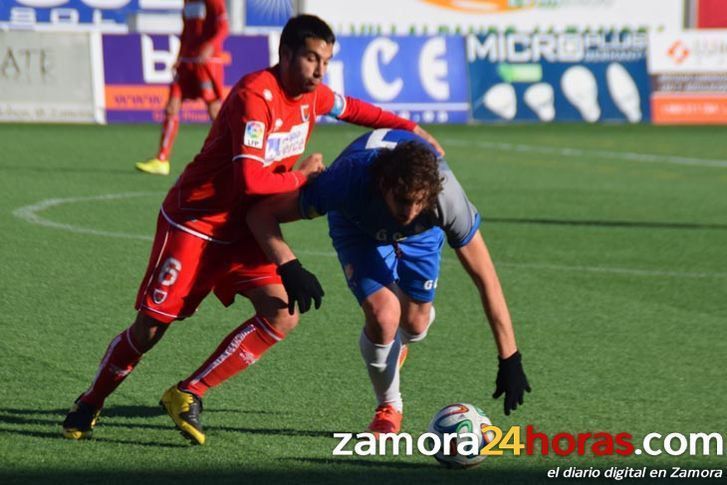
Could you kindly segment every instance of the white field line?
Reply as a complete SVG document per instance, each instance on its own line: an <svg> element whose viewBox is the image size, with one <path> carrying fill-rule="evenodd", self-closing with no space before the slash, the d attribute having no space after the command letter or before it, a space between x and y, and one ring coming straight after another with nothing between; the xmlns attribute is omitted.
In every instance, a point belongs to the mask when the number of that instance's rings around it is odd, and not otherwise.
<svg viewBox="0 0 727 485"><path fill-rule="evenodd" d="M108 194L96 196L46 199L34 204L21 207L14 210L12 215L29 223L78 234L136 240L151 241L151 236L141 235L122 232L105 231L68 224L60 223L42 217L38 214L50 208L66 204L96 201L107 201L139 197L160 196L159 192L135 192L131 193ZM523 263L499 261L496 266L522 269L588 273L613 274L650 277L693 278L697 279L712 278L727 278L727 273L721 272L688 272L655 270L632 268L553 264L541 263ZM321 251L300 249L295 252L304 255L322 257L337 257L334 251ZM447 264L456 264L455 259L443 258L442 263Z"/></svg>
<svg viewBox="0 0 727 485"><path fill-rule="evenodd" d="M150 241L154 238L150 236L145 236L132 234L121 232L115 232L86 228L69 224L55 222L40 216L39 213L53 207L67 204L100 201L107 201L149 196L160 196L159 192L134 192L130 193L108 194L95 196L45 199L35 204L21 207L11 212L14 216L29 223L51 228L59 229L78 234Z"/></svg>
<svg viewBox="0 0 727 485"><path fill-rule="evenodd" d="M707 159L664 155L592 149L587 149L568 147L557 147L542 145L519 144L483 141L474 142L460 139L449 138L441 140L445 147L449 145L456 146L470 146L501 151L524 153L533 153L553 155L568 157L591 157L631 161L643 163L659 163L718 168L727 168L727 160Z"/></svg>

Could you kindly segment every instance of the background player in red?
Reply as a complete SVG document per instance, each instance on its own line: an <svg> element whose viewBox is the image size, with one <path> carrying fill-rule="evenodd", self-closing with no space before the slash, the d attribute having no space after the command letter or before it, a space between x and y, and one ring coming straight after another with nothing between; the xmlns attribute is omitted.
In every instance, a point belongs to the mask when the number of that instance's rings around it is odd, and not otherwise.
<svg viewBox="0 0 727 485"><path fill-rule="evenodd" d="M162 175L168 175L170 171L169 157L179 128L179 113L183 101L187 99L203 99L207 105L208 111L211 121L217 117L223 97L223 71L222 44L228 33L228 22L224 0L184 0L183 19L184 23L179 54L175 69L174 79L170 86L158 151L156 157L136 164L137 169L146 173Z"/></svg>
<svg viewBox="0 0 727 485"><path fill-rule="evenodd" d="M341 120L375 128L396 128L413 131L442 151L435 139L414 123L356 99L334 93L321 82L332 54L335 37L327 24L315 16L301 15L290 20L282 31L279 50L280 62L276 66L247 75L236 84L222 106L201 151L185 169L162 203L147 272L141 283L136 301L137 317L133 324L111 341L91 385L74 403L63 424L64 437L76 439L89 437L105 400L134 368L142 356L160 340L171 322L191 316L204 298L213 290L224 305L230 305L238 293L251 300L256 314L230 333L202 366L185 380L167 390L162 397L162 403L180 430L195 443L203 444L206 438L199 420L201 398L206 391L246 368L297 325L298 315L289 313L283 279L296 278L306 271L300 267L289 267L279 274L260 248L245 223L246 211L264 196L294 191L323 169L322 158L318 153L307 157L295 171L292 166L304 151L318 115L331 115Z"/></svg>

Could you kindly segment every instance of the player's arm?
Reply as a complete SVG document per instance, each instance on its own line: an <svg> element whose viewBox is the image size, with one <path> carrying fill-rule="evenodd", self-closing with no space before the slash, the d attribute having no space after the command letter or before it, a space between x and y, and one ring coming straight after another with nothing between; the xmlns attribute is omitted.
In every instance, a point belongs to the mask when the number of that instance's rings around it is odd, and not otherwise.
<svg viewBox="0 0 727 485"><path fill-rule="evenodd" d="M304 269L283 237L280 225L286 222L291 222L301 218L299 207L299 190L295 192L268 197L251 208L247 214L247 223L256 240L269 259L278 266L277 272L281 276L282 282L288 296L288 308L290 315L294 313L296 302L301 313L305 313L313 302L317 310L320 306L324 292L315 275Z"/></svg>
<svg viewBox="0 0 727 485"><path fill-rule="evenodd" d="M283 237L281 229L281 224L301 219L299 208L299 190L266 198L249 209L247 213L247 224L259 245L270 261L279 267L297 258Z"/></svg>
<svg viewBox="0 0 727 485"><path fill-rule="evenodd" d="M288 313L294 314L296 302L301 313L307 312L313 301L316 309L320 308L324 294L323 289L314 274L303 268L290 247L283 237L279 224L295 221L301 218L299 207L299 190L286 194L282 194L269 197L253 206L247 213L247 225L268 259L278 266L278 272L288 295Z"/></svg>
<svg viewBox="0 0 727 485"><path fill-rule="evenodd" d="M335 93L323 84L319 89L320 95L318 99L319 105L317 112L323 114L327 114L343 121L376 129L380 128L401 129L411 131L427 141L443 156L444 150L435 138L417 124L409 120L400 117L390 112L356 98Z"/></svg>
<svg viewBox="0 0 727 485"><path fill-rule="evenodd" d="M462 265L472 279L479 292L483 307L488 320L501 358L506 358L518 351L510 315L502 289L487 247L479 229L469 243L455 251Z"/></svg>
<svg viewBox="0 0 727 485"><path fill-rule="evenodd" d="M339 163L326 170L300 191L266 198L248 210L246 221L251 232L270 261L276 264L288 297L289 311L292 315L296 301L302 314L310 308L311 300L315 301L315 308L319 308L324 293L316 277L303 268L290 247L284 239L280 227L282 223L290 222L303 218L311 219L322 215L331 210L343 207L350 191L346 184L352 181L350 166L344 163Z"/></svg>
<svg viewBox="0 0 727 485"><path fill-rule="evenodd" d="M469 242L455 251L462 265L472 279L478 289L483 307L498 349L499 359L499 368L496 383L496 388L493 398L497 398L504 393L505 395L504 410L506 415L517 408L518 404L522 405L524 401L524 392L531 390L521 364L521 356L518 350L511 318L495 267L481 233L478 229Z"/></svg>

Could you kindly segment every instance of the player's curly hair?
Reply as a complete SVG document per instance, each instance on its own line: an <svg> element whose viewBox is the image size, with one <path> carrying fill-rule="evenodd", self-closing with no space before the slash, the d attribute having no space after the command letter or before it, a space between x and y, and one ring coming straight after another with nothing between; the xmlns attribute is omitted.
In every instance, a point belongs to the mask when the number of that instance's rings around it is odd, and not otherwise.
<svg viewBox="0 0 727 485"><path fill-rule="evenodd" d="M290 18L282 30L279 49L286 47L293 53L296 53L301 47L305 46L305 42L307 38L321 39L330 44L334 44L336 39L334 34L329 25L324 20L314 15L302 14L297 16Z"/></svg>
<svg viewBox="0 0 727 485"><path fill-rule="evenodd" d="M438 159L432 149L417 141L400 142L394 149L383 149L377 155L370 168L373 182L385 193L391 190L395 198L400 200L414 202L417 194L423 194L426 208L430 209L435 206L437 197L442 190L443 179L440 175L438 168Z"/></svg>

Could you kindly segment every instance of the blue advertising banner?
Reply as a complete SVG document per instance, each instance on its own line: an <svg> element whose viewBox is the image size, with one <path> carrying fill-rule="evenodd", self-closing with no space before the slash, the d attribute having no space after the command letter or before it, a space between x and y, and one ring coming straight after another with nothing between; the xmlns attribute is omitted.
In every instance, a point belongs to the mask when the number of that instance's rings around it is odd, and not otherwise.
<svg viewBox="0 0 727 485"><path fill-rule="evenodd" d="M282 28L290 17L295 14L294 9L293 0L247 0L245 3L245 25L249 27L277 27Z"/></svg>
<svg viewBox="0 0 727 485"><path fill-rule="evenodd" d="M647 69L647 55L648 35L640 32L618 32L614 33L494 33L467 37L467 54L473 119L485 121L584 121L591 122L610 121L638 123L650 121L650 90Z"/></svg>
<svg viewBox="0 0 727 485"><path fill-rule="evenodd" d="M169 85L173 78L173 70L180 44L179 37L172 35L156 35L134 34L121 35L105 34L103 38L103 47L106 119L110 123L127 122L159 122L163 119L164 109L168 97ZM225 40L223 54L225 93L245 74L269 66L268 36L230 36ZM205 104L200 100L184 102L180 117L181 122L195 122L208 123L209 119Z"/></svg>
<svg viewBox="0 0 727 485"><path fill-rule="evenodd" d="M462 123L469 120L469 107L464 38L453 36L339 36L337 40L333 59L330 63L325 82L337 92L355 97L377 105L417 122L432 123Z"/></svg>
<svg viewBox="0 0 727 485"><path fill-rule="evenodd" d="M6 23L15 28L32 28L37 24L48 24L53 26L66 28L85 25L93 25L126 28L127 17L132 13L140 10L140 0L9 0L0 2L0 23Z"/></svg>

